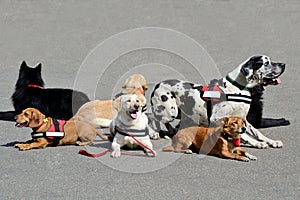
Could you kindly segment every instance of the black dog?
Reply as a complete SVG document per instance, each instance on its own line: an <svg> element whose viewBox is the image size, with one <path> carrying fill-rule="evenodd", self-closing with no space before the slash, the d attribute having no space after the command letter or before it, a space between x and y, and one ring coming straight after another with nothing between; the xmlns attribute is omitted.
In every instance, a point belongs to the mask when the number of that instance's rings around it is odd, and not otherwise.
<svg viewBox="0 0 300 200"><path fill-rule="evenodd" d="M15 111L0 112L0 120L13 121L16 115L20 113L25 109L29 107L33 107L39 110L47 116L52 117L58 119L62 119L67 120L71 118L83 104L89 101L87 95L81 92L68 89L53 88L49 89L44 89L44 83L42 79L41 72L41 64L40 64L34 68L28 67L25 61L23 61L20 67L18 80L15 86L15 91L11 98Z"/></svg>

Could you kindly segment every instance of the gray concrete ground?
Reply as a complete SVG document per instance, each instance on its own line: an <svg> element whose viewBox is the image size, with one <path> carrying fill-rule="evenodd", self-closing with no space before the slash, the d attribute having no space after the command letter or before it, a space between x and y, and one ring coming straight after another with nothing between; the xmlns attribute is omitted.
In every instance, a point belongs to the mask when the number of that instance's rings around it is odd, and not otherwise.
<svg viewBox="0 0 300 200"><path fill-rule="evenodd" d="M278 1L245 1L223 0L204 1L200 0L182 1L23 1L9 1L1 0L0 5L0 95L1 101L0 110L12 110L10 97L13 92L21 61L26 60L31 67L40 62L43 64L43 76L47 87L82 88L93 99L109 99L117 89L117 83L137 66L137 71L144 72L151 88L158 81L173 77L183 77L188 80L200 82L204 79L192 70L198 67L193 65L184 58L197 53L191 48L180 55L162 48L143 48L132 50L111 59L109 65L99 66L96 71L86 69L84 62L97 64L97 59L89 60L89 53L99 44L118 33L136 28L147 27L158 27L175 30L188 36L201 45L213 59L220 74L224 75L253 54L265 54L277 61L285 62L288 66L282 77L283 84L266 89L264 117L285 117L291 121L291 126L263 129L263 133L271 138L282 140L285 146L281 149L246 149L257 156L259 160L246 163L196 155L183 155L161 152L161 147L169 143L169 140L152 141L158 153L158 158L146 158L123 156L119 159L112 159L107 155L97 159L90 158L77 154L81 147L69 146L22 152L12 146L17 141L24 141L30 138L30 129L14 129L14 123L0 121L0 165L1 169L0 184L0 199L298 199L300 195L299 154L299 95L299 86L300 40L299 35L300 19L300 2L296 0ZM174 41L170 48L182 49L186 43L184 38L160 37L150 33L143 39L134 32L127 44L114 38L108 49L104 44L99 48L104 51L99 57L105 60L125 46L136 42L143 45L144 41L156 42ZM100 152L110 146L98 139L94 145L86 148L90 152ZM96 86L88 84L94 76L98 77Z"/></svg>

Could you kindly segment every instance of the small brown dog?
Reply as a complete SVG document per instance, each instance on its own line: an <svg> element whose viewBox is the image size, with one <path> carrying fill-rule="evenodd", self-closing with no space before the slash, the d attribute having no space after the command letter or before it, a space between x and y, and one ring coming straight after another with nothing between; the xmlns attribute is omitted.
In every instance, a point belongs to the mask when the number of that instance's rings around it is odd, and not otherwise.
<svg viewBox="0 0 300 200"><path fill-rule="evenodd" d="M145 93L148 89L147 83L144 77L140 74L134 74L127 78L123 85L120 93L115 96L117 97L113 100L96 100L85 103L72 118L77 121L81 121L89 123L91 125L95 128L107 128L111 122L113 118L118 112L120 109L121 105L118 97L127 94L136 94L142 102L146 107L146 101L145 96L144 98Z"/></svg>
<svg viewBox="0 0 300 200"><path fill-rule="evenodd" d="M218 156L222 158L234 159L242 161L257 160L255 156L251 155L246 151L240 148L235 146L233 142L228 139L230 138L235 139L240 138L240 134L244 133L246 131L245 124L245 120L238 117L226 117L221 120L222 126L214 128L197 127L197 126L190 127L180 130L172 139L172 146L167 146L162 149L165 151L170 151L186 153L193 153L189 148L191 147L197 152L212 155Z"/></svg>
<svg viewBox="0 0 300 200"><path fill-rule="evenodd" d="M80 146L92 144L96 137L96 134L104 140L108 140L108 136L101 133L97 130L93 128L90 124L83 122L76 122L72 119L61 124L56 123L61 120L51 119L51 117L47 117L38 110L34 108L28 108L24 110L23 109L22 113L16 116L16 127L30 127L34 131L32 134L33 139L28 141L24 143L19 143L14 146L22 150L29 150L35 148L44 148L48 146L58 146L72 144L76 144ZM54 135L49 134L50 129L54 129L54 124L56 131L60 131L54 133ZM65 134L58 136L54 136L56 134L60 133L62 130Z"/></svg>

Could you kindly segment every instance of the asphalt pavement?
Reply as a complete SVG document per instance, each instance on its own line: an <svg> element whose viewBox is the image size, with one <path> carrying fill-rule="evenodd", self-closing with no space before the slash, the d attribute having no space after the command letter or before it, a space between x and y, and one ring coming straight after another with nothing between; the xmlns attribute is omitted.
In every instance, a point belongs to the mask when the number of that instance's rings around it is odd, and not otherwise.
<svg viewBox="0 0 300 200"><path fill-rule="evenodd" d="M178 78L201 83L224 76L249 57L256 54L264 54L270 56L272 60L286 63L286 71L281 77L282 85L267 87L264 97L264 117L286 118L292 122L290 126L261 129L264 134L270 138L282 140L284 145L282 149L262 149L244 148L257 157L258 161L242 162L195 154L189 155L161 152L161 148L171 142L164 139L153 141L154 148L159 155L155 158L122 155L119 159L110 158L109 154L96 158L91 158L78 154L79 150L84 149L90 152L98 153L110 148L110 144L97 138L94 145L86 147L68 146L21 152L13 144L30 139L30 129L16 129L13 122L0 121L0 199L299 199L300 194L299 119L299 97L300 29L300 1L295 0L279 1L264 0L242 1L233 0L149 1L75 1L11 1L0 1L0 111L13 110L10 99L17 79L20 64L25 59L30 67L42 62L42 74L47 87L71 88L85 92L92 99L110 99L119 89L123 81L132 73L143 73L149 84L148 98L156 82L171 78ZM141 155L143 151L134 151L130 153Z"/></svg>

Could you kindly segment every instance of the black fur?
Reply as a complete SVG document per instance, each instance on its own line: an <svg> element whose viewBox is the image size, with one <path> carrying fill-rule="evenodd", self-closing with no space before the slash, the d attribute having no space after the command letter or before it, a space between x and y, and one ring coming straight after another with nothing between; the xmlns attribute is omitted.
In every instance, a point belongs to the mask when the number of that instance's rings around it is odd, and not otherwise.
<svg viewBox="0 0 300 200"><path fill-rule="evenodd" d="M251 125L252 125L256 128L265 128L277 126L285 126L290 124L291 123L287 120L283 118L276 119L270 118L264 118L262 117L263 113L263 106L262 97L264 89L265 88L261 85L259 86L257 86L251 89L251 94L252 100L250 106L249 113L248 111L247 119Z"/></svg>
<svg viewBox="0 0 300 200"><path fill-rule="evenodd" d="M25 61L23 61L20 67L18 79L15 87L15 91L11 98L15 111L0 112L0 120L14 121L15 115L19 114L25 109L29 107L33 107L38 109L47 116L58 119L62 119L67 120L71 118L83 104L89 101L87 95L81 92L68 89L55 88L47 89L43 89L36 87L28 87L29 84L44 87L44 83L42 79L41 72L41 64L40 64L34 68L28 67Z"/></svg>

